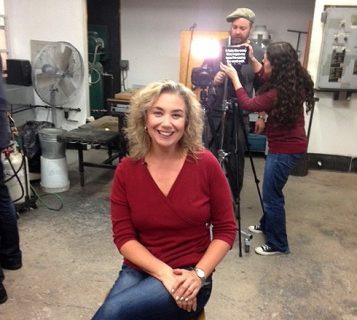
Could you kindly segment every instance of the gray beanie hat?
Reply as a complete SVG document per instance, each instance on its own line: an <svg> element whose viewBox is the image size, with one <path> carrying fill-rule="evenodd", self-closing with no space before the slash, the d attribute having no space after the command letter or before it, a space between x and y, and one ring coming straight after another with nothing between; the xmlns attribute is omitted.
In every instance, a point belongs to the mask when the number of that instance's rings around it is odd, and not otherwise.
<svg viewBox="0 0 357 320"><path fill-rule="evenodd" d="M238 8L226 17L227 22L231 22L238 18L244 18L248 20L253 23L254 23L255 19L255 14L251 9L247 8Z"/></svg>

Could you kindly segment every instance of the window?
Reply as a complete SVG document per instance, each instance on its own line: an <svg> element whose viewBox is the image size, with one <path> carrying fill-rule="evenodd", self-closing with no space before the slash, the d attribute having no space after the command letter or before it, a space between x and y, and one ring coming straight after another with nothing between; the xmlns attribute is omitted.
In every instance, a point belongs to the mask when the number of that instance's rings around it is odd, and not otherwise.
<svg viewBox="0 0 357 320"><path fill-rule="evenodd" d="M6 60L8 56L7 44L6 39L6 32L5 17L4 15L0 15L0 52L3 68L3 70L6 70Z"/></svg>
<svg viewBox="0 0 357 320"><path fill-rule="evenodd" d="M6 19L4 9L4 1L0 0L0 51L1 59L3 70L6 70L6 61L8 57L8 48L6 34Z"/></svg>

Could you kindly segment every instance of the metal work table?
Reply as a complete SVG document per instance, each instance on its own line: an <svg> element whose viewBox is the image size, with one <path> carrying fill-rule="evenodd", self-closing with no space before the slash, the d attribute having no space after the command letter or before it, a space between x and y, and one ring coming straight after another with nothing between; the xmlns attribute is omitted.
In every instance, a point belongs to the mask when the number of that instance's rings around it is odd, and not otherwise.
<svg viewBox="0 0 357 320"><path fill-rule="evenodd" d="M113 161L124 156L126 152L126 148L123 144L123 138L118 130L118 121L117 117L105 116L90 123L84 125L76 129L66 132L57 138L60 142L66 142L67 149L73 149L78 150L78 161L81 186L84 186L84 167L94 167L111 169L115 169L117 165L113 165ZM108 158L101 163L96 163L84 161L83 150L89 150L92 148L106 148L108 151Z"/></svg>

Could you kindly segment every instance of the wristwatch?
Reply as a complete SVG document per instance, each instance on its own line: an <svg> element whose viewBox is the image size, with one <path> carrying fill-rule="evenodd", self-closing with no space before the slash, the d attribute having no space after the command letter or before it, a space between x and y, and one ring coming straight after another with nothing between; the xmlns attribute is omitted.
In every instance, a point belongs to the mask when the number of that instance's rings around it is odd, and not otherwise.
<svg viewBox="0 0 357 320"><path fill-rule="evenodd" d="M206 276L204 271L202 269L195 267L194 270L197 276L201 281L201 285L203 286L206 280Z"/></svg>

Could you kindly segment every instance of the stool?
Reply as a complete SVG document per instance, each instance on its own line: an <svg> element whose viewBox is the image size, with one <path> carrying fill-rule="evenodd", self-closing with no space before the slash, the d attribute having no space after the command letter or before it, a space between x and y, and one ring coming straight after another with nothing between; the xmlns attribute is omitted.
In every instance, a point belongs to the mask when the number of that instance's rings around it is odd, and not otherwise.
<svg viewBox="0 0 357 320"><path fill-rule="evenodd" d="M191 319L192 320L204 320L206 319L204 309L203 309L200 314L196 317Z"/></svg>

